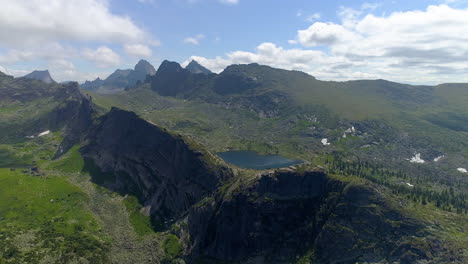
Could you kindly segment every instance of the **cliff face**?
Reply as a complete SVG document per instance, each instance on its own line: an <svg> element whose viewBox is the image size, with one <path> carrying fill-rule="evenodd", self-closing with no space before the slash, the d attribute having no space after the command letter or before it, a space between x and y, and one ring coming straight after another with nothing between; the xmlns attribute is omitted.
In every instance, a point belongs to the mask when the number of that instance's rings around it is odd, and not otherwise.
<svg viewBox="0 0 468 264"><path fill-rule="evenodd" d="M323 172L278 172L263 175L247 187L241 187L229 194L223 193L217 195L212 200L192 209L188 218L188 231L190 239L188 262L212 263L221 260L231 263L296 263L302 256L304 263L354 263L358 262L381 263L420 263L434 261L436 253L431 248L441 248L437 243L427 237L423 224L401 214L398 208L388 203L379 187L358 183L347 183L327 177Z"/></svg>
<svg viewBox="0 0 468 264"><path fill-rule="evenodd" d="M423 222L417 221L405 215L396 200L389 195L388 190L363 180L346 180L330 177L320 171L304 171L280 170L251 177L234 176L230 170L209 161L209 154L194 149L181 138L137 117L134 113L113 108L108 114L102 117L87 133L85 146L81 148L82 155L94 168L92 175L96 182L121 193L137 195L159 228L170 231L172 223L178 223L172 231L178 234L184 242L186 263L227 263L286 264L307 261L302 263L354 263L358 262L381 263L435 263L444 248L428 235Z"/></svg>
<svg viewBox="0 0 468 264"><path fill-rule="evenodd" d="M295 173L289 172L287 173L277 173L264 175L251 186L232 194L219 195L214 202L193 209L188 218L190 237L192 238L190 252L192 257L210 258L233 261L244 261L248 258L260 257L269 263L290 263L291 257L303 253L306 247L311 247L318 224L316 220L316 215L320 208L321 202L326 192L326 175L320 172Z"/></svg>
<svg viewBox="0 0 468 264"><path fill-rule="evenodd" d="M98 112L95 106L91 101L91 99L81 94L79 91L77 83L71 83L66 85L65 86L65 90L56 97L61 97L64 103L56 109L53 113L58 123L60 121L65 122L65 135L63 140L55 153L54 158L58 158L76 144L79 144L88 130L92 127L93 121Z"/></svg>
<svg viewBox="0 0 468 264"><path fill-rule="evenodd" d="M96 179L106 186L121 193L130 193L136 195L146 206L153 219L157 223L171 222L181 216L194 204L204 197L212 193L221 181L231 177L231 170L211 164L203 153L192 149L182 138L172 135L148 122L139 118L133 113L113 108L109 113L100 119L98 124L88 134L86 144L81 150L83 157L94 163L102 173L112 173L113 177L109 179Z"/></svg>

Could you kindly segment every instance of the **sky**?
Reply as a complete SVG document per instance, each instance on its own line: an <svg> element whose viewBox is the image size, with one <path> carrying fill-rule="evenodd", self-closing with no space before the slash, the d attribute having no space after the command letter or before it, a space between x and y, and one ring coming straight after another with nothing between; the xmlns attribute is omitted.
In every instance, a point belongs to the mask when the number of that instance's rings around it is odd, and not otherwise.
<svg viewBox="0 0 468 264"><path fill-rule="evenodd" d="M183 65L194 59L214 72L220 72L230 64L258 63L285 69L303 71L321 80L384 79L413 84L436 84L450 82L468 82L468 0L383 0L379 1L337 0L320 1L314 0L14 0L0 0L0 71L16 76L22 76L34 70L48 69L55 80L84 82L98 77L105 78L116 69L132 68L141 59L146 59L157 68L163 60L177 61Z"/></svg>

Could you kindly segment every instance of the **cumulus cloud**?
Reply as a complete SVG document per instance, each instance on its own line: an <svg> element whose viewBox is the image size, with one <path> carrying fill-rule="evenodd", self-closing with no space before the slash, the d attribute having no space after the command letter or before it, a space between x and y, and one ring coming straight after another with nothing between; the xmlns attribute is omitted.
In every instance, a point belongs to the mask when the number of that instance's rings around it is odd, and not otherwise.
<svg viewBox="0 0 468 264"><path fill-rule="evenodd" d="M128 45L124 45L124 49L127 54L134 57L147 58L152 56L152 52L151 48L145 45L139 44L130 44Z"/></svg>
<svg viewBox="0 0 468 264"><path fill-rule="evenodd" d="M182 41L187 44L198 45L202 39L203 39L206 37L202 34L198 34L198 35L191 37L187 37Z"/></svg>
<svg viewBox="0 0 468 264"><path fill-rule="evenodd" d="M158 46L159 42L147 32L141 28L129 17L112 13L108 0L51 0L46 2L41 0L19 1L0 0L0 45L3 49L0 53L0 64L7 65L10 72L15 72L15 76L25 70L16 68L15 63L22 62L40 63L55 68L56 76L62 76L67 80L74 76L80 79L88 74L79 75L78 69L67 67L62 62L61 67L55 67L60 62L84 59L94 63L99 67L110 67L117 66L121 61L121 56L107 46L112 45L121 45L126 53L131 56L147 57L152 55L150 46ZM102 46L94 50L85 47L89 44ZM144 3L152 3L152 0L145 0Z"/></svg>
<svg viewBox="0 0 468 264"><path fill-rule="evenodd" d="M116 42L126 43L129 41L140 41L146 38L145 32L141 29L128 17L112 14L105 1L99 0L52 0L45 2L41 0L19 1L0 0L1 9L0 10L0 42L17 45L22 44L36 43L65 40Z"/></svg>
<svg viewBox="0 0 468 264"><path fill-rule="evenodd" d="M356 10L342 7L339 11L340 23L322 22L315 22L307 28L297 31L296 39L287 41L291 44L298 43L303 47L299 49L285 49L272 43L264 43L258 46L255 52L236 51L226 54L226 56L213 58L192 57L214 71L220 71L227 65L233 63L245 63L256 62L282 68L302 70L319 78L336 80L370 78L383 78L397 81L413 83L435 83L461 81L468 81L468 35L463 33L468 31L468 9L458 9L445 5L432 5L423 10L400 12L395 12L387 16L379 16L367 13L378 7L367 4Z"/></svg>
<svg viewBox="0 0 468 264"><path fill-rule="evenodd" d="M6 52L0 55L0 63L7 64L13 64L17 62L25 62L37 60L47 60L68 59L78 55L76 49L70 46L65 46L59 43L55 42L46 43L32 47L26 48L15 48L7 50Z"/></svg>
<svg viewBox="0 0 468 264"><path fill-rule="evenodd" d="M90 61L93 61L99 67L104 68L117 66L121 63L121 59L120 56L107 46L102 46L94 50L88 48L84 49L82 53L83 57Z"/></svg>
<svg viewBox="0 0 468 264"><path fill-rule="evenodd" d="M331 45L355 40L358 36L341 25L330 23L316 22L307 29L303 30L299 30L297 35L299 42L303 45L307 47L311 47L321 45Z"/></svg>

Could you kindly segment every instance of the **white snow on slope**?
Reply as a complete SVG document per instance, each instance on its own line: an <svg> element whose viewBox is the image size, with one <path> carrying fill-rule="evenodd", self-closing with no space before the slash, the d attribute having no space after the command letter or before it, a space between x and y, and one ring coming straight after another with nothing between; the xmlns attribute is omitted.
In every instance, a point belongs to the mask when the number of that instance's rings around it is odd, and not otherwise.
<svg viewBox="0 0 468 264"><path fill-rule="evenodd" d="M327 138L323 138L321 141L322 144L326 146L332 144L330 143L329 143Z"/></svg>
<svg viewBox="0 0 468 264"><path fill-rule="evenodd" d="M50 134L50 130L49 130L42 132L39 134L38 133L38 137L44 136Z"/></svg>
<svg viewBox="0 0 468 264"><path fill-rule="evenodd" d="M415 154L410 160L411 163L419 163L421 164L426 162L422 159L421 158L421 154L419 153L415 153Z"/></svg>

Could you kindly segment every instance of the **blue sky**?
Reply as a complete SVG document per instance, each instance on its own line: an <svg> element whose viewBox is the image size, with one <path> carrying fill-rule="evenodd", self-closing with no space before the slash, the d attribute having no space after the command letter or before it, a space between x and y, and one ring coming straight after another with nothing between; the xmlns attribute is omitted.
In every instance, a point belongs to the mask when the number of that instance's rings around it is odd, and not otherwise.
<svg viewBox="0 0 468 264"><path fill-rule="evenodd" d="M468 55L467 39L459 36L466 34L468 19L467 1L461 0L407 1L393 0L375 1L235 0L52 0L46 5L40 0L17 1L0 0L4 8L0 12L0 70L18 76L35 69L48 69L57 81L74 80L82 81L98 77L105 77L116 68L130 68L141 58L145 58L157 67L162 60L167 59L184 63L193 58L217 73L230 63L245 63L256 62L286 69L302 70L321 79L337 80L382 78L409 83L432 83L468 81L464 57Z"/></svg>

